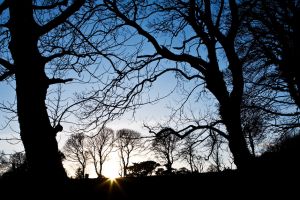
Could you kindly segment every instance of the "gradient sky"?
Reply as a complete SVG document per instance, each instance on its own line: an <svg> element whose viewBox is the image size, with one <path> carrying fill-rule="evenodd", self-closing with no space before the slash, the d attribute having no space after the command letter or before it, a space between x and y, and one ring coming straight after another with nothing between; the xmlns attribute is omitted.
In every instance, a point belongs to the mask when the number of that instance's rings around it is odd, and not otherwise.
<svg viewBox="0 0 300 200"><path fill-rule="evenodd" d="M147 134L147 130L142 127L143 123L153 124L167 120L171 110L166 107L178 107L185 96L180 89L177 89L174 94L172 94L167 98L162 100L154 105L146 105L139 109L135 114L134 118L132 118L132 113L127 113L123 116L107 125L110 129L117 130L124 128L132 129L140 132L144 135ZM163 96L173 90L177 83L174 72L160 77L153 85L148 96L154 97L159 96ZM200 101L198 99L203 88L201 86L196 93L190 97L190 101L186 104L194 113L201 112L206 113L205 109L213 107L215 102L209 95L201 93ZM76 81L66 84L62 84L63 96L66 99L72 97L75 92L77 92L89 90L89 85L78 84ZM9 102L14 102L15 93L13 87L8 86L7 82L0 82L0 103ZM10 126L0 130L0 138L5 138L18 137L18 126L17 122L13 122ZM23 149L21 143L15 144L10 144L5 141L0 141L0 150L3 150L7 153L12 153L16 151L22 151ZM66 140L71 133L70 133L68 124L62 124L64 128L64 132L58 133L57 137L59 148L62 148ZM6 114L2 112L0 114L0 125L5 126ZM163 44L167 44L169 39L167 35L160 37L158 40ZM144 50L149 54L152 54L153 49L147 42ZM191 81L190 83L184 82L184 87L190 89L195 86L195 83ZM67 78L74 78L76 76L70 72ZM187 34L193 34L191 30L187 30ZM66 120L72 121L75 119L71 117ZM129 43L134 43L136 39L132 39ZM141 37L137 37L137 41L139 41ZM105 61L101 64L105 67ZM170 62L165 65L173 65ZM178 45L174 41L173 45ZM51 93L51 87L48 92ZM201 97L205 99L201 101ZM110 161L114 163L118 161ZM183 36L178 36L178 39ZM205 51L201 52L205 54ZM13 85L13 82L9 83Z"/></svg>
<svg viewBox="0 0 300 200"><path fill-rule="evenodd" d="M143 122L152 125L165 120L168 119L170 109L166 108L182 98L179 94L175 93L162 100L154 105L146 105L137 110L134 116L130 112L111 122L107 126L115 131L124 128L128 128L139 132L143 135L148 135L148 130L143 127ZM155 96L159 95L160 96L169 92L173 89L176 84L176 80L173 74L168 74L162 77L152 86L151 94ZM12 85L14 83L0 82L0 102L2 103L13 102L15 98L15 92ZM110 160L104 164L104 175L110 176L113 175L117 176L118 174L120 164L117 153L113 153L110 157ZM10 143L0 139L0 151L2 150L6 153L11 153L23 151L22 142L18 142L14 141ZM0 130L0 138L10 138L15 137L19 138L18 129L18 122L12 122L10 126ZM61 124L65 127L63 132L58 133L57 138L60 150L62 149L66 140L70 135L69 124ZM66 92L62 93L66 98L71 96L72 98L74 92L80 92L76 83L74 84L70 83L67 85L62 85L62 89ZM152 155L144 155L142 156L135 156L132 158L132 162L144 161L153 158ZM69 175L72 175L77 167L65 161L65 165L69 172ZM6 118L6 113L0 112L0 123L3 128L7 119ZM96 175L91 165L87 168L90 169L90 177L95 177ZM177 166L181 165L179 162Z"/></svg>

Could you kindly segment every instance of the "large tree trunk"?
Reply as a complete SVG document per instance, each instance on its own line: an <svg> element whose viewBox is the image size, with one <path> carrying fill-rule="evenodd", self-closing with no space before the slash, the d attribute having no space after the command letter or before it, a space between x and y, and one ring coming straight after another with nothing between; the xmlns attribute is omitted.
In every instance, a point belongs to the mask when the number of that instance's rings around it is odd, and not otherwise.
<svg viewBox="0 0 300 200"><path fill-rule="evenodd" d="M213 94L217 99L219 103L219 112L228 133L228 137L229 147L234 159L234 162L238 169L245 170L249 165L252 157L247 146L246 140L242 131L240 114L241 116L241 105L244 85L242 73L242 66L239 59L235 53L234 48L231 44L227 42L225 51L230 64L229 67L232 73L232 82L233 88L230 94L228 91L224 80L223 73L219 69L216 55L214 48L209 55L211 64L207 71L206 78L207 87Z"/></svg>
<svg viewBox="0 0 300 200"><path fill-rule="evenodd" d="M49 82L44 71L45 64L42 57L39 52L37 47L38 39L38 26L33 19L32 0L10 0L10 26L11 36L10 49L13 58L16 71L15 74L16 82L17 104L18 119L19 121L21 138L24 146L29 167L30 174L36 177L46 177L52 180L64 179L66 176L61 160L56 139L56 132L50 123L45 102Z"/></svg>
<svg viewBox="0 0 300 200"><path fill-rule="evenodd" d="M220 113L225 125L228 132L229 138L229 147L232 154L234 158L234 162L238 169L239 169L243 170L248 168L252 157L247 146L247 144L244 136L242 132L241 124L240 115L239 109L238 109L236 104L232 103L230 107L230 105L221 105L220 108Z"/></svg>

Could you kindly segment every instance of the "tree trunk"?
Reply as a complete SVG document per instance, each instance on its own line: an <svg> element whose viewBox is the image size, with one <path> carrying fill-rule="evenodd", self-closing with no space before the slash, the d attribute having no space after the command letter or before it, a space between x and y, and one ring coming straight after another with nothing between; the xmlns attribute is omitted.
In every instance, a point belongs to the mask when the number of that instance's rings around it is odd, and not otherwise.
<svg viewBox="0 0 300 200"><path fill-rule="evenodd" d="M46 177L52 180L64 179L66 176L61 160L56 139L56 130L51 126L46 107L45 101L49 84L48 79L44 71L45 64L42 57L39 52L37 47L38 39L38 26L33 19L32 0L10 0L10 19L9 26L11 34L10 50L13 58L16 71L15 73L16 83L17 105L18 118L20 126L20 134L25 150L30 174L36 177Z"/></svg>
<svg viewBox="0 0 300 200"><path fill-rule="evenodd" d="M229 68L232 73L232 82L233 88L230 94L227 89L226 84L224 80L223 73L219 71L218 64L216 55L214 49L210 51L210 65L206 75L206 79L207 87L217 99L219 103L219 112L228 133L228 137L229 147L234 159L234 162L238 169L242 170L248 168L249 163L252 157L247 146L245 137L242 131L240 113L241 115L241 106L243 91L244 81L243 83L242 66L238 57L235 52L233 45L227 43L222 46L226 46L225 50L229 63Z"/></svg>
<svg viewBox="0 0 300 200"><path fill-rule="evenodd" d="M243 170L248 168L252 157L247 146L247 144L244 136L242 131L241 124L240 113L238 108L237 103L232 102L231 104L223 105L220 106L220 113L225 125L228 132L229 138L229 147L234 159L234 162L238 169L239 169Z"/></svg>
<svg viewBox="0 0 300 200"><path fill-rule="evenodd" d="M253 156L255 157L255 148L254 141L252 135L252 134L250 131L248 135L249 139L249 142L251 150Z"/></svg>
<svg viewBox="0 0 300 200"><path fill-rule="evenodd" d="M99 166L99 168L98 177L102 177L103 175L102 176L103 167L103 163L104 163L102 159L102 157L100 157Z"/></svg>
<svg viewBox="0 0 300 200"><path fill-rule="evenodd" d="M166 166L166 171L168 175L172 174L172 167L173 163L172 163L170 158L168 156L167 158L167 162L165 166Z"/></svg>

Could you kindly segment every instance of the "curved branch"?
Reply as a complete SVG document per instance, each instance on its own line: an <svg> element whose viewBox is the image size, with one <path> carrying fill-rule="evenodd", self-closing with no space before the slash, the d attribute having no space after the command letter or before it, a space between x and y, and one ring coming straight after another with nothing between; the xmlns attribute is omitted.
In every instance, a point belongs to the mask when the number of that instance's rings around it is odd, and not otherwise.
<svg viewBox="0 0 300 200"><path fill-rule="evenodd" d="M57 2L51 5L47 5L43 6L33 5L33 9L40 10L44 10L53 9L59 6L67 6L68 2L68 0L64 0Z"/></svg>
<svg viewBox="0 0 300 200"><path fill-rule="evenodd" d="M2 12L8 8L8 0L3 0L5 1L1 4L0 5L0 14L2 14Z"/></svg>
<svg viewBox="0 0 300 200"><path fill-rule="evenodd" d="M9 63L8 61L1 58L0 59L0 65L4 67L6 69L7 69L4 73L0 74L0 81L2 81L11 76L15 73L14 67L13 64Z"/></svg>
<svg viewBox="0 0 300 200"><path fill-rule="evenodd" d="M4 72L4 73L0 75L0 81L2 81L11 76L16 72L13 71L8 71Z"/></svg>
<svg viewBox="0 0 300 200"><path fill-rule="evenodd" d="M185 138L187 136L193 132L197 130L204 129L209 129L209 130L217 132L218 134L227 139L229 139L229 136L224 132L216 128L212 125L200 125L194 126L196 125L190 125L180 130L176 131L174 129L170 128L164 128L158 132L157 133L152 130L151 129L151 128L145 125L144 125L149 131L149 133L152 133L156 135L157 136L164 135L162 134L168 133L169 136L169 134L173 134L175 135L181 139Z"/></svg>
<svg viewBox="0 0 300 200"><path fill-rule="evenodd" d="M11 63L4 59L0 58L0 65L1 65L8 70L13 70L13 66L14 67L12 63L11 65Z"/></svg>
<svg viewBox="0 0 300 200"><path fill-rule="evenodd" d="M44 25L45 26L40 27L40 35L42 35L50 31L66 21L67 19L82 7L85 2L85 0L74 0L74 3L70 6L63 12L58 16L51 21Z"/></svg>
<svg viewBox="0 0 300 200"><path fill-rule="evenodd" d="M138 24L135 21L131 20L122 13L121 12L117 7L115 1L111 2L113 1L105 0L107 1L104 1L108 9L115 13L117 17L124 21L125 24L137 30L139 34L148 39L148 40L154 47L158 54L159 54L168 59L175 61L182 62L186 62L192 65L190 66L196 69L202 73L205 74L206 68L205 70L205 66L207 66L207 62L206 61L202 59L188 54L184 54L184 53L179 55L175 54L165 47L160 45L156 39L148 32L145 30Z"/></svg>
<svg viewBox="0 0 300 200"><path fill-rule="evenodd" d="M287 113L283 113L275 111L273 111L264 107L256 105L247 106L247 105L244 107L249 108L255 108L263 111L267 113L280 116L285 116L287 117L292 116L290 117L295 116L299 116L300 114L300 112Z"/></svg>
<svg viewBox="0 0 300 200"><path fill-rule="evenodd" d="M71 78L67 79L53 78L51 79L49 79L48 82L49 85L53 84L64 83L69 82L74 80Z"/></svg>

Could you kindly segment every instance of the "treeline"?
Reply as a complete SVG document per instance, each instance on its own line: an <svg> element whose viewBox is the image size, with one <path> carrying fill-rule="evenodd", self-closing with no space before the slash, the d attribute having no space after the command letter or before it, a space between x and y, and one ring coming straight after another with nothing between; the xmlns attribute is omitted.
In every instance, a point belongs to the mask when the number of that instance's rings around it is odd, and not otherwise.
<svg viewBox="0 0 300 200"><path fill-rule="evenodd" d="M195 149L192 150L186 141L181 141L174 139L175 135L167 135L163 138L158 138L149 140L142 137L139 133L129 129L124 129L117 131L115 135L113 130L108 128L102 128L98 134L91 137L83 134L75 134L70 136L65 145L62 152L60 152L62 161L72 161L73 166L79 166L72 177L76 179L81 179L88 178L90 172L86 171L87 164L92 164L99 179L106 177L102 173L103 165L109 161L109 157L111 153L118 152L119 159L121 164L121 170L118 174L122 177L140 177L158 175L156 176L173 175L182 175L233 170L231 167L222 162L224 158L213 155L211 160L205 158ZM253 165L253 172L277 171L277 174L280 170L287 171L284 173L295 173L299 166L297 159L300 151L300 135L292 137L288 137L275 144L267 147L263 154L257 157L257 165ZM0 177L23 177L28 171L28 166L24 152L17 152L10 155L1 152L0 157ZM131 158L133 154L136 156L145 152L149 153L149 149L156 156L152 157L157 161L149 160L138 162L131 162ZM177 169L173 168L173 163L179 160L187 166ZM261 171L255 171L257 167ZM150 145L145 145L150 142Z"/></svg>
<svg viewBox="0 0 300 200"><path fill-rule="evenodd" d="M109 161L109 157L112 153L117 154L121 169L117 173L123 177L133 176L164 175L175 173L202 172L204 165L204 155L200 155L196 148L190 145L184 140L180 140L180 138L175 135L165 131L163 136L142 136L141 133L128 129L122 129L115 132L111 129L107 128L101 128L97 133L86 135L82 133L72 134L67 141L62 151L66 157L66 161L70 161L75 165L79 166L75 176L78 178L85 178L86 170L88 164L92 165L98 177L103 177L103 165ZM172 167L175 161L185 162L188 169L184 168L176 170ZM134 163L132 160L133 157L139 157L140 160L151 157L154 159Z"/></svg>

